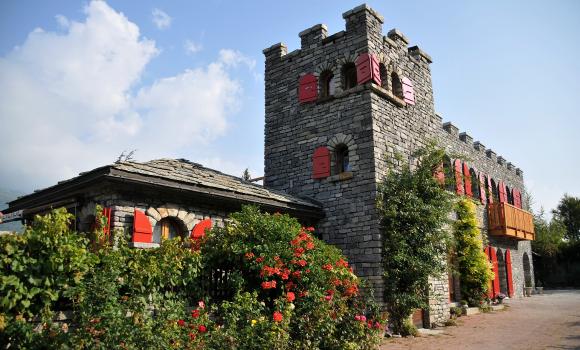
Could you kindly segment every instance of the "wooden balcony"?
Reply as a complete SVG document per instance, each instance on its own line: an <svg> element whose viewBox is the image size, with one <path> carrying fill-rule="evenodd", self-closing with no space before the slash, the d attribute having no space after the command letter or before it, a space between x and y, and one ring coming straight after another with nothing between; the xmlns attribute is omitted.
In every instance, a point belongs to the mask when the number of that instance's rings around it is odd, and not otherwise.
<svg viewBox="0 0 580 350"><path fill-rule="evenodd" d="M494 203L488 205L488 217L489 231L490 235L499 236L507 236L522 240L535 240L535 234L532 214L507 203Z"/></svg>

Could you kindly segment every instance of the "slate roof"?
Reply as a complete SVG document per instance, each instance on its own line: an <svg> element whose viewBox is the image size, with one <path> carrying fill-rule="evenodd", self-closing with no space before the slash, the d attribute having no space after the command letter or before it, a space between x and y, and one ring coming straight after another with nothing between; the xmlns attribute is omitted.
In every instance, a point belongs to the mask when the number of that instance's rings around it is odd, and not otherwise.
<svg viewBox="0 0 580 350"><path fill-rule="evenodd" d="M306 199L286 194L280 191L276 191L241 179L241 178L226 174L213 169L204 167L200 164L183 159L158 159L142 163L129 161L113 164L112 167L116 169L131 173L166 179L178 182L204 187L257 197L283 202L315 207L320 207L320 205Z"/></svg>

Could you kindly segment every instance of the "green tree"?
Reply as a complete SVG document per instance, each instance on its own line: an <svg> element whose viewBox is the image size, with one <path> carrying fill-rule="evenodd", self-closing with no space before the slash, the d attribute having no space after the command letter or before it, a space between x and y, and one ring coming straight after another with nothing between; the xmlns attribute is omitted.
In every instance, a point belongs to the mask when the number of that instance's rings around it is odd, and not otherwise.
<svg viewBox="0 0 580 350"><path fill-rule="evenodd" d="M543 208L539 214L534 214L535 239L532 243L532 247L535 252L545 257L552 257L556 256L560 249L563 242L563 239L566 233L566 228L562 222L554 218L548 222L545 218Z"/></svg>
<svg viewBox="0 0 580 350"><path fill-rule="evenodd" d="M483 241L477 223L475 211L475 205L470 199L464 198L458 202L456 207L457 215L457 219L453 224L453 228L456 246L457 262L461 288L462 297L467 300L470 305L477 306L484 300L488 290L489 283L494 277L487 257L483 250Z"/></svg>
<svg viewBox="0 0 580 350"><path fill-rule="evenodd" d="M414 170L409 165L405 165L398 171L392 170L380 183L378 189L377 205L381 216L381 229L383 237L385 292L385 299L391 322L393 323L395 332L405 334L407 329L405 322L414 309L428 307L428 277L436 275L444 271L447 246L450 234L443 228L449 222L448 218L452 209L453 195L437 182L434 175L442 163L445 155L443 150L431 145L416 152L413 157L419 161Z"/></svg>
<svg viewBox="0 0 580 350"><path fill-rule="evenodd" d="M242 175L242 179L246 181L250 181L251 179L251 175L248 168L246 168L243 173Z"/></svg>
<svg viewBox="0 0 580 350"><path fill-rule="evenodd" d="M554 216L558 221L562 222L566 229L565 237L571 241L580 240L580 198L578 197L568 196L566 193L560 201L557 207L553 212Z"/></svg>

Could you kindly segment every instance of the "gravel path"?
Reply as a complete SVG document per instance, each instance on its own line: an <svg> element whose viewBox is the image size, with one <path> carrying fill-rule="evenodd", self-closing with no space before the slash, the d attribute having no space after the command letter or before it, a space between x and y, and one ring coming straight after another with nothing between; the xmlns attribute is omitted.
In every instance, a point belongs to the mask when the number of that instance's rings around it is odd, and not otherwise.
<svg viewBox="0 0 580 350"><path fill-rule="evenodd" d="M468 350L483 349L487 350L516 349L580 349L580 290L547 291L544 295L535 295L530 298L509 300L509 308L504 311L462 317L458 319L458 326L442 328L444 334L402 339L388 339L381 345L381 350L425 349Z"/></svg>

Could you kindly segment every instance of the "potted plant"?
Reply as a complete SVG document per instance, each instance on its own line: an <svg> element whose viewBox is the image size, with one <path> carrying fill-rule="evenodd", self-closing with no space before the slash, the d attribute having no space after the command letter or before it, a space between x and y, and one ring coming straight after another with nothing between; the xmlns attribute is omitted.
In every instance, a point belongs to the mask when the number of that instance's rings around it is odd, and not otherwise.
<svg viewBox="0 0 580 350"><path fill-rule="evenodd" d="M543 285L541 281L542 280L538 280L536 284L536 292L539 294L543 294Z"/></svg>
<svg viewBox="0 0 580 350"><path fill-rule="evenodd" d="M532 295L532 293L533 287L531 287L527 285L525 285L524 288L524 296L531 297Z"/></svg>
<svg viewBox="0 0 580 350"><path fill-rule="evenodd" d="M499 293L496 298L497 305L498 304L502 304L504 299L506 298L506 295L503 293Z"/></svg>

